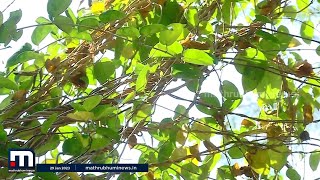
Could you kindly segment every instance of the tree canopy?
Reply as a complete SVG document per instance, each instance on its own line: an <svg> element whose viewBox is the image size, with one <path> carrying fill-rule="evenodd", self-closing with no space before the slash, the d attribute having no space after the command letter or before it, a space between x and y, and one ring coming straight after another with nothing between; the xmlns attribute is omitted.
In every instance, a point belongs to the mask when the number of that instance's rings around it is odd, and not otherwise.
<svg viewBox="0 0 320 180"><path fill-rule="evenodd" d="M293 163L297 156L313 171L317 171L320 158L319 138L312 136L319 126L320 118L320 94L319 63L306 57L310 51L320 56L320 33L319 28L320 1L310 0L123 0L93 0L88 2L67 0L47 0L47 8L47 13L35 20L36 24L24 27L18 25L24 15L20 9L10 12L5 8L0 14L0 51L6 51L14 41L18 42L25 41L21 37L25 29L33 29L33 33L21 48L11 55L0 58L6 62L4 71L0 73L0 93L4 98L0 104L0 179L31 177L35 179L49 179L112 178L114 173L91 174L67 173L8 173L8 148L33 148L37 157L50 154L45 163L118 163L123 155L122 146L140 152L136 163L149 163L149 173L120 173L116 178L149 180L154 179L234 179L238 177L257 179L299 179L307 175ZM179 102L173 110L157 103L164 97L170 99L165 103ZM244 106L248 101L248 96L258 97L249 102L257 107L257 112ZM156 113L165 111L164 118L160 120ZM78 9L69 7L73 3L80 4Z"/></svg>

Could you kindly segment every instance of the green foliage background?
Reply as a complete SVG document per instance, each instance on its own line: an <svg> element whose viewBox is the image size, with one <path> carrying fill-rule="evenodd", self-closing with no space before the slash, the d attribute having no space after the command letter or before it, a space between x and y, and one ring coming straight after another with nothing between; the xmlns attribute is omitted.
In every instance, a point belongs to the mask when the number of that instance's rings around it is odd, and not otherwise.
<svg viewBox="0 0 320 180"><path fill-rule="evenodd" d="M141 152L138 163L149 163L149 173L121 173L117 179L234 179L238 177L257 179L300 179L302 174L288 160L297 153L309 159L310 168L316 172L320 159L319 150L297 149L297 145L307 144L319 149L319 139L311 137L316 143L309 143L310 138L306 128L319 122L320 95L319 66L304 58L297 46L308 45L320 56L319 25L320 1L304 0L265 0L261 1L247 0L129 0L125 1L117 0L93 1L90 7L75 10L70 8L71 0L48 0L47 13L35 20L36 24L25 27L18 27L19 22L24 15L21 10L11 11L9 18L3 18L4 10L0 14L0 43L4 52L15 41L19 41L25 29L34 29L30 40L11 56L1 58L6 61L6 70L0 74L0 94L6 97L0 104L0 179L12 179L26 177L37 179L81 179L78 173L60 173L8 174L7 169L8 148L34 148L37 157L50 153L51 157L46 163L118 163L122 155L119 146L124 145ZM180 101L189 102L188 106L179 105L171 111L175 114L157 122L154 115L159 109L158 100L163 96L169 96ZM243 102L243 95L254 92L258 97L256 104L261 109L254 115L244 111L240 113L236 110ZM229 74L240 74L243 91L236 86L237 82L222 80L221 72L229 66L236 68ZM219 92L203 92L203 87L210 76L216 76L218 83L208 82L219 86ZM104 173L100 175L82 175L86 178L111 178L114 173ZM185 87L194 97L174 93ZM299 24L300 34L291 34L293 25ZM231 115L242 119L233 126L230 122ZM200 118L189 115L192 110L199 110ZM175 88L167 88L178 81L183 83ZM51 43L43 45L44 39L52 39ZM60 155L70 155L68 160L61 159Z"/></svg>

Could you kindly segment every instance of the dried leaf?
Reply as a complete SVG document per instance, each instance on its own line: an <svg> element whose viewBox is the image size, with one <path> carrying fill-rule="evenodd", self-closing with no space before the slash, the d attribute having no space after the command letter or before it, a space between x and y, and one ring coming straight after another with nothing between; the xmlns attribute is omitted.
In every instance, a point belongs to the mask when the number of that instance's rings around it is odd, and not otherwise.
<svg viewBox="0 0 320 180"><path fill-rule="evenodd" d="M313 122L313 118L312 107L310 104L304 104L303 109L304 120L306 125L307 125Z"/></svg>
<svg viewBox="0 0 320 180"><path fill-rule="evenodd" d="M238 176L242 175L242 171L238 163L235 163L232 167L232 173L234 176Z"/></svg>
<svg viewBox="0 0 320 180"><path fill-rule="evenodd" d="M131 135L128 139L128 145L130 149L134 148L135 145L137 145L137 139L135 135Z"/></svg>
<svg viewBox="0 0 320 180"><path fill-rule="evenodd" d="M61 60L60 57L56 57L56 58L51 59L53 60L48 59L46 60L45 65L46 68L49 73L53 73L57 68L60 63Z"/></svg>
<svg viewBox="0 0 320 180"><path fill-rule="evenodd" d="M243 119L241 123L241 125L246 127L247 128L251 127L256 126L255 123L247 119Z"/></svg>
<svg viewBox="0 0 320 180"><path fill-rule="evenodd" d="M79 71L71 75L70 80L72 84L79 88L85 89L87 86L88 85L86 81L84 80L88 78L87 77L84 67L83 69L77 70Z"/></svg>
<svg viewBox="0 0 320 180"><path fill-rule="evenodd" d="M187 38L184 40L180 41L180 43L183 47L188 48L203 50L207 50L210 49L210 44L206 42L202 42L190 40L191 39Z"/></svg>
<svg viewBox="0 0 320 180"><path fill-rule="evenodd" d="M186 137L183 132L182 130L179 130L177 133L176 139L179 144L184 145L186 141Z"/></svg>
<svg viewBox="0 0 320 180"><path fill-rule="evenodd" d="M278 137L282 132L282 128L280 126L272 125L270 126L268 126L267 129L267 137Z"/></svg>
<svg viewBox="0 0 320 180"><path fill-rule="evenodd" d="M245 166L240 168L243 174L247 177L257 179L258 175L259 176L255 171L254 172L250 166Z"/></svg>
<svg viewBox="0 0 320 180"><path fill-rule="evenodd" d="M303 60L305 61L301 61L297 62L295 66L294 65L294 69L296 76L300 78L303 77L313 76L314 74L313 69L311 64L306 61L308 60Z"/></svg>
<svg viewBox="0 0 320 180"><path fill-rule="evenodd" d="M194 145L189 147L190 152L193 156L195 158L200 162L202 161L200 155L199 151L199 147L198 144L196 144Z"/></svg>
<svg viewBox="0 0 320 180"><path fill-rule="evenodd" d="M13 95L12 100L16 101L23 100L26 98L27 91L25 90L20 90L16 91Z"/></svg>
<svg viewBox="0 0 320 180"><path fill-rule="evenodd" d="M203 143L204 145L207 149L207 150L211 151L215 151L219 150L218 147L217 147L211 142L207 140L206 139Z"/></svg>

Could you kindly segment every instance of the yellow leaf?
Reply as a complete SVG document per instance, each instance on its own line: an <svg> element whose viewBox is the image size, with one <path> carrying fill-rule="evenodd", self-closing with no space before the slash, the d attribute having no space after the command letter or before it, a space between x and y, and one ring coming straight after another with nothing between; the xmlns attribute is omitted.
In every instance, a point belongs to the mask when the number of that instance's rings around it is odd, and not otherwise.
<svg viewBox="0 0 320 180"><path fill-rule="evenodd" d="M92 120L94 118L94 114L91 112L81 111L77 111L79 112L71 113L67 114L67 118L68 117L75 120L81 121L85 121Z"/></svg>
<svg viewBox="0 0 320 180"><path fill-rule="evenodd" d="M268 175L270 171L270 159L268 154L268 150L260 149L256 149L252 150L253 152L250 153L250 149L245 155L247 160L249 164L255 172L259 173L260 174Z"/></svg>
<svg viewBox="0 0 320 180"><path fill-rule="evenodd" d="M301 44L296 38L292 38L292 39L289 44L288 47L289 48L291 48L296 47L301 45Z"/></svg>
<svg viewBox="0 0 320 180"><path fill-rule="evenodd" d="M309 104L304 104L303 109L304 120L306 124L306 125L312 123L313 121L313 117L312 106Z"/></svg>
<svg viewBox="0 0 320 180"><path fill-rule="evenodd" d="M182 129L178 130L176 137L177 142L182 145L184 145L186 141L186 137L182 130L180 130Z"/></svg>
<svg viewBox="0 0 320 180"><path fill-rule="evenodd" d="M136 95L135 91L133 91L129 93L123 101L122 103L124 104L132 100L136 97Z"/></svg>
<svg viewBox="0 0 320 180"><path fill-rule="evenodd" d="M189 147L190 152L197 161L201 162L202 161L200 155L199 148L198 144L196 144L194 145ZM196 164L197 166L197 163Z"/></svg>
<svg viewBox="0 0 320 180"><path fill-rule="evenodd" d="M40 164L56 164L56 159L46 159ZM64 162L60 159L58 159L58 164Z"/></svg>
<svg viewBox="0 0 320 180"><path fill-rule="evenodd" d="M187 149L182 147L178 147L180 148L176 148L173 152L170 158L171 159L174 161L177 160L181 159L187 156Z"/></svg>
<svg viewBox="0 0 320 180"><path fill-rule="evenodd" d="M80 180L81 179L79 175L75 172L65 172L65 174L66 174L73 180Z"/></svg>
<svg viewBox="0 0 320 180"><path fill-rule="evenodd" d="M95 13L100 13L100 12L104 11L104 2L102 2L96 1L92 3L91 9L92 13L97 14Z"/></svg>

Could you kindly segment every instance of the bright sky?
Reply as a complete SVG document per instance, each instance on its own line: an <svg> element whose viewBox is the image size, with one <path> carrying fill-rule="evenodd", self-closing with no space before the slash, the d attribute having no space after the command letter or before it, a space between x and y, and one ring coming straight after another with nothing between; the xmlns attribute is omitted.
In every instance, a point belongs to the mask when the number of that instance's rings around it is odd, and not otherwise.
<svg viewBox="0 0 320 180"><path fill-rule="evenodd" d="M35 18L42 16L47 17L46 4L47 0L16 0L13 6L7 9L3 16L5 20L9 15L10 11L16 10L20 8L23 12L22 18L17 27L23 27L35 24ZM6 60L26 42L31 42L31 34L34 28L24 29L23 37L17 42L11 42L10 44L12 48L0 51L0 71L4 70ZM257 96L251 93L249 93L244 96L243 102L236 112L245 112L249 115L257 115L259 108L252 103L256 100ZM317 178L316 174L320 174L320 171L314 172L309 168L308 158L305 163L303 161L299 162L299 158L297 155L292 161L295 165L301 176L310 179ZM234 83L239 88L241 95L243 92L241 82L241 77L232 66L228 66L223 70L222 80L228 80ZM202 91L205 92L210 92L214 94L219 98L221 98L219 91L219 81L214 74L208 78L204 84ZM174 110L178 104L188 107L189 103L178 101L167 96L159 99L158 104L167 108ZM137 163L137 159L141 153L138 150L125 148L125 152L120 162L121 163ZM312 64L316 64L317 67L320 67L319 58L314 51L297 51ZM174 113L157 106L157 110L153 118L154 121L161 121L163 118L172 117ZM313 124L308 126L311 137L320 137L320 132L315 130L320 128L320 125ZM184 88L173 94L179 95L183 94L183 97L193 97L193 94ZM296 26L292 26L290 29L290 33L299 35L300 25ZM1 0L0 10L3 10L12 0ZM191 117L201 117L201 113L194 109L189 113ZM304 45L297 47L300 49L315 48L318 44L313 43L309 46ZM41 43L39 47L35 47L35 49L41 48L51 42L48 38L47 40ZM72 9L76 9L78 6L80 1L74 0L72 4ZM229 117L232 125L232 122L241 121L241 118ZM179 86L179 81L167 88ZM211 141L219 147L220 141L218 138L218 141ZM320 119L318 111L315 115L315 119ZM315 31L315 36L320 37L319 31ZM302 171L305 164L305 176ZM151 143L149 139L145 139L147 143ZM43 162L43 158L40 158L39 162ZM139 142L144 143L140 137ZM318 144L320 142L312 142ZM215 167L219 167L218 163ZM119 148L122 149L123 145Z"/></svg>

